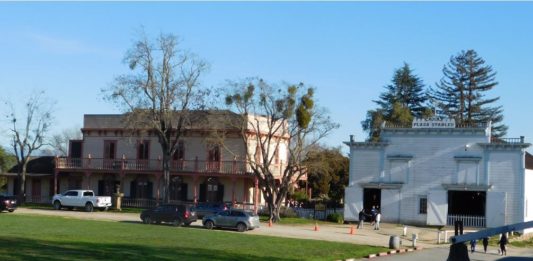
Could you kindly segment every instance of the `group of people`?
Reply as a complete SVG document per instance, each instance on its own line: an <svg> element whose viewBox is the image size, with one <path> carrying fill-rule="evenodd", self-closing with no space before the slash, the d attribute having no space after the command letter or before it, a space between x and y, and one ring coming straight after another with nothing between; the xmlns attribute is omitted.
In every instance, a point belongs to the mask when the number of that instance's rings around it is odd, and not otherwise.
<svg viewBox="0 0 533 261"><path fill-rule="evenodd" d="M502 255L506 255L507 251L506 250L506 246L508 242L508 239L505 233L503 233L500 238L499 243L498 241L499 246L498 253ZM482 239L483 249L484 247L484 251L486 254L487 250L489 241L489 239L490 238L486 237ZM471 253L475 252L476 244L477 244L477 240L471 240L470 243Z"/></svg>
<svg viewBox="0 0 533 261"><path fill-rule="evenodd" d="M359 222L357 228L358 229L363 228L365 219L368 217L372 218L371 219L371 226L374 226L374 230L379 230L380 228L381 214L379 210L379 207L373 206L372 207L371 211L370 209L370 214L366 213L364 207L359 213Z"/></svg>

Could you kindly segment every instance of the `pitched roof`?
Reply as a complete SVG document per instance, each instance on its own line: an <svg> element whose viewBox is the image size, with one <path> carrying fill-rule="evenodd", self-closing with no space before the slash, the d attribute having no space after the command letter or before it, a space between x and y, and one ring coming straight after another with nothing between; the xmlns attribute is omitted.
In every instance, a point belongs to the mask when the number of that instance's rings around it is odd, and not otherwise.
<svg viewBox="0 0 533 261"><path fill-rule="evenodd" d="M190 129L222 129L235 128L242 121L242 117L235 113L228 110L195 110L193 111L189 111L185 124L185 128ZM106 129L125 128L127 124L126 121L126 114L86 114L84 117L84 129ZM180 112L175 112L177 117Z"/></svg>
<svg viewBox="0 0 533 261"><path fill-rule="evenodd" d="M27 173L30 174L54 174L54 170L55 166L54 156L40 156L42 157L37 157L32 159L28 162L27 169ZM22 166L23 165L19 164L9 169L8 173L18 173L18 171Z"/></svg>

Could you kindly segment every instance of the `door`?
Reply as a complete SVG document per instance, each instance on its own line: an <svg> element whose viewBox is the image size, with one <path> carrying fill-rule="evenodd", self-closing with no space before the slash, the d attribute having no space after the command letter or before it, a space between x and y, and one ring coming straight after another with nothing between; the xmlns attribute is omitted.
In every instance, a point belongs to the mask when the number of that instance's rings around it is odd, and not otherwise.
<svg viewBox="0 0 533 261"><path fill-rule="evenodd" d="M380 192L382 193L381 198L381 215L382 213L381 220L383 221L395 223L399 223L400 215L400 190L394 189L384 189Z"/></svg>
<svg viewBox="0 0 533 261"><path fill-rule="evenodd" d="M36 203L40 203L41 201L41 180L39 179L32 179L32 202Z"/></svg>
<svg viewBox="0 0 533 261"><path fill-rule="evenodd" d="M448 206L447 191L443 190L436 190L432 191L429 191L427 198L427 225L432 225L445 226L447 222Z"/></svg>
<svg viewBox="0 0 533 261"><path fill-rule="evenodd" d="M344 217L346 221L358 221L358 214L363 207L363 188L357 186L346 187L345 192Z"/></svg>
<svg viewBox="0 0 533 261"><path fill-rule="evenodd" d="M506 199L506 192L487 192L486 211L486 227L496 227L505 225L505 221Z"/></svg>

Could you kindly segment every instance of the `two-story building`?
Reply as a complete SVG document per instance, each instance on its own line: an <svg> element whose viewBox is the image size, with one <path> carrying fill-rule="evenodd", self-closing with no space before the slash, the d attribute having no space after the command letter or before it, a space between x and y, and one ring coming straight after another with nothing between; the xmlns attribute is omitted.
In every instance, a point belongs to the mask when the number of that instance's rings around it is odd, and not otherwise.
<svg viewBox="0 0 533 261"><path fill-rule="evenodd" d="M154 205L162 197L160 188L163 184L162 151L156 134L149 130L137 130L133 133L124 127L125 115L85 115L82 131L84 137L80 140L71 140L67 157L56 157L54 174L44 177L48 180L39 181L40 193L45 196L71 189L92 189L99 195L114 195L119 189L124 195L123 205L128 206L144 206ZM252 140L246 144L237 125L242 120L241 116L228 111L194 111L178 144L178 148L172 159L170 173L170 199L177 201L202 202L236 202L255 207L264 202L259 189L257 180L251 172L250 162L262 159L258 154L257 144ZM279 135L280 145L270 151L274 159L272 169L273 173L280 173L287 161L288 155L287 150L288 136ZM26 191L26 195L32 195L32 174L29 180ZM223 139L213 136L214 132L223 133ZM258 135L251 128L245 135ZM252 154L251 160L246 154L246 147Z"/></svg>
<svg viewBox="0 0 533 261"><path fill-rule="evenodd" d="M436 225L453 225L455 220L463 220L466 226L491 227L533 220L533 157L524 150L531 145L522 138L492 138L490 124L467 126L456 125L454 120L414 120L411 126L397 126L383 124L379 142L357 142L351 137L349 142L344 143L350 147L350 170L349 185L345 191L345 220L352 221L358 220L358 212L364 208L367 212L374 207L380 210L383 221L405 224Z"/></svg>

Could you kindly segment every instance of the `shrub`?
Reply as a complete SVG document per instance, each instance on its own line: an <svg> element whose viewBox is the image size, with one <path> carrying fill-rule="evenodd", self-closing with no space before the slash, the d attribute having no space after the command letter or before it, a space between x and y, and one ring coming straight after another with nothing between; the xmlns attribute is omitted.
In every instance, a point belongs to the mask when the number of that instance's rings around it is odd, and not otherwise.
<svg viewBox="0 0 533 261"><path fill-rule="evenodd" d="M280 212L280 217L285 218L293 218L298 217L297 213L291 208L285 207L281 207Z"/></svg>
<svg viewBox="0 0 533 261"><path fill-rule="evenodd" d="M332 213L328 215L326 219L327 219L327 221L333 222L341 224L344 223L344 219L342 214L338 213Z"/></svg>

